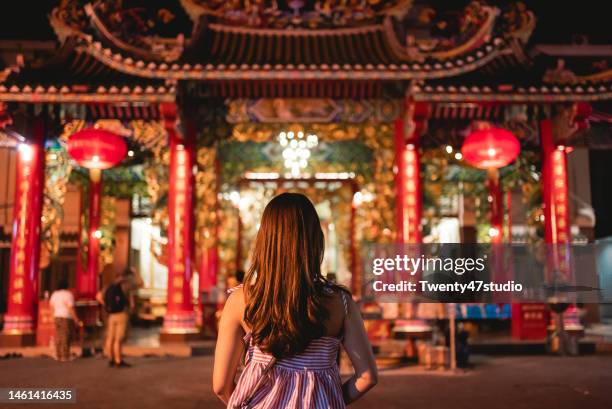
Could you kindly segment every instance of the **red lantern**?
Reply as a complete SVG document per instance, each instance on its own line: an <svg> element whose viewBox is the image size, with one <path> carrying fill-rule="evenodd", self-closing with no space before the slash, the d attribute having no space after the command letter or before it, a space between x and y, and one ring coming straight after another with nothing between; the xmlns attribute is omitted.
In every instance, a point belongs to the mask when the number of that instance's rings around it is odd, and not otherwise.
<svg viewBox="0 0 612 409"><path fill-rule="evenodd" d="M76 160L79 165L89 169L107 169L116 165L122 161L127 152L127 147L124 139L120 136L111 132L101 129L87 128L72 135L68 142L68 152L72 158Z"/></svg>
<svg viewBox="0 0 612 409"><path fill-rule="evenodd" d="M502 191L498 168L505 166L514 161L520 152L520 145L516 137L510 132L501 128L495 128L483 123L481 128L472 133L465 139L461 151L464 159L475 167L488 170L488 177L489 199L491 207L491 228L489 232L492 243L501 243L503 239L503 212ZM507 234L511 238L511 225Z"/></svg>
<svg viewBox="0 0 612 409"><path fill-rule="evenodd" d="M478 130L470 134L464 141L461 151L464 159L473 166L483 169L496 169L507 165L514 161L520 152L520 145L516 137L510 132L501 128L490 127L490 128Z"/></svg>

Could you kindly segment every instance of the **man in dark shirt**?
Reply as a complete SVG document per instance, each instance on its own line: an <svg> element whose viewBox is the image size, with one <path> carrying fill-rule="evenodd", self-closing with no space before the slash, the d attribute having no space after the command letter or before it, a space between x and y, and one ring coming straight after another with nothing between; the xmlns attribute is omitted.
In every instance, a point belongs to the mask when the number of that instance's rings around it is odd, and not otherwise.
<svg viewBox="0 0 612 409"><path fill-rule="evenodd" d="M105 353L109 358L109 366L125 367L131 366L122 359L122 345L126 335L129 318L129 313L134 307L134 299L132 294L130 281L127 273L118 273L115 277L114 281L102 291L97 294L96 298L104 307L108 313L107 322L106 338L104 349Z"/></svg>

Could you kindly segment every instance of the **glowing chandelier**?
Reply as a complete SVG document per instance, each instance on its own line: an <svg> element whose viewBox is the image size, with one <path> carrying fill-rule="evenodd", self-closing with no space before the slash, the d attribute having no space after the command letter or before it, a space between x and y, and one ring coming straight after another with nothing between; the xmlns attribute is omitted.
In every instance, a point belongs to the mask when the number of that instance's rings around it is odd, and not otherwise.
<svg viewBox="0 0 612 409"><path fill-rule="evenodd" d="M285 167L290 171L292 177L296 177L300 176L302 172L308 165L308 161L311 156L311 149L318 145L318 137L314 134L305 135L304 132L300 131L296 133L292 131L287 132L283 131L279 135L279 144L284 148L282 152Z"/></svg>

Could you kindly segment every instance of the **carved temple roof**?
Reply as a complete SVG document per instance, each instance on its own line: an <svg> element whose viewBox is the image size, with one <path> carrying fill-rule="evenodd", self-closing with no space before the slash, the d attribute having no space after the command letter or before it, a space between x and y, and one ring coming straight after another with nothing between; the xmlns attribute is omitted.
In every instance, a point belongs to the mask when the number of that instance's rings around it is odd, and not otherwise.
<svg viewBox="0 0 612 409"><path fill-rule="evenodd" d="M85 3L77 0L64 0L51 14L49 20L59 42L59 48L41 61L23 61L0 71L0 100L83 101L100 99L109 101L138 100L158 101L174 99L177 81L199 81L208 95L228 97L306 96L341 97L378 97L390 89L401 94L408 88L423 100L458 100L462 99L537 102L562 101L573 96L587 100L610 99L612 90L612 71L609 67L610 57L559 56L549 50L539 49L528 42L537 20L519 1L500 9L475 1L451 12L442 12L423 0L398 0L382 2L358 1L347 7L344 1L322 0L287 1L175 0L162 3L132 0Z"/></svg>

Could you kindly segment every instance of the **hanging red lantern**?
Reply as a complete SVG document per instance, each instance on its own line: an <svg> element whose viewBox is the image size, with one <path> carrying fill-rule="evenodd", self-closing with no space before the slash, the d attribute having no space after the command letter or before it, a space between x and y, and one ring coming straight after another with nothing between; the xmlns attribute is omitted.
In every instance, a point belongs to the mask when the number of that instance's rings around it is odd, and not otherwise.
<svg viewBox="0 0 612 409"><path fill-rule="evenodd" d="M501 128L490 127L478 130L470 134L464 141L461 151L464 159L473 166L483 169L495 169L503 167L514 161L520 152L520 144L516 137L509 131Z"/></svg>
<svg viewBox="0 0 612 409"><path fill-rule="evenodd" d="M116 134L105 130L92 128L87 128L76 133L71 136L68 142L68 152L73 159L81 166L90 169L107 169L116 165L122 161L127 152L127 147L123 138Z"/></svg>
<svg viewBox="0 0 612 409"><path fill-rule="evenodd" d="M503 239L503 223L504 215L502 189L498 169L507 165L514 161L520 152L520 144L516 137L508 130L492 127L488 123L480 124L480 128L471 133L464 141L461 151L464 159L470 164L475 167L488 170L488 176L489 200L491 208L490 220L491 226L489 233L492 243L501 243ZM509 226L508 236L511 240L511 227Z"/></svg>

